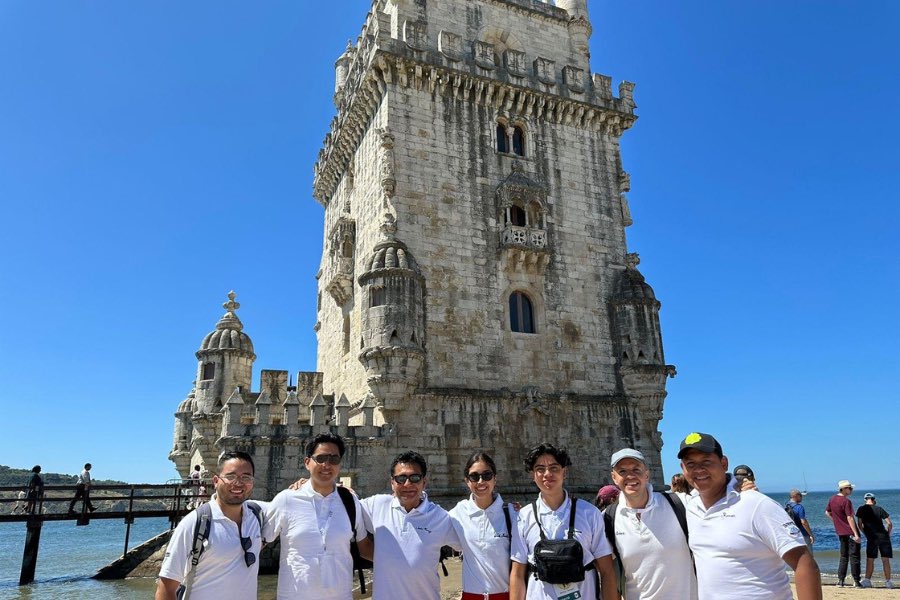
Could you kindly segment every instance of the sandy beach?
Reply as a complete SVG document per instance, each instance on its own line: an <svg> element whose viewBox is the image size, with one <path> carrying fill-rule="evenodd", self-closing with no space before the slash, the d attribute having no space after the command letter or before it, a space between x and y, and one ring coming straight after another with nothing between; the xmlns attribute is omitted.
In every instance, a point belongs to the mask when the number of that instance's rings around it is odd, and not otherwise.
<svg viewBox="0 0 900 600"><path fill-rule="evenodd" d="M849 587L840 589L834 582L825 582L823 586L823 596L825 600L842 600L851 598L855 600L882 600L893 597L900 598L900 590L885 590L883 580L879 579L873 583L879 587L862 589ZM461 594L460 580L461 576L461 562L455 559L446 561L449 574L448 578L441 576L442 600L458 600Z"/></svg>

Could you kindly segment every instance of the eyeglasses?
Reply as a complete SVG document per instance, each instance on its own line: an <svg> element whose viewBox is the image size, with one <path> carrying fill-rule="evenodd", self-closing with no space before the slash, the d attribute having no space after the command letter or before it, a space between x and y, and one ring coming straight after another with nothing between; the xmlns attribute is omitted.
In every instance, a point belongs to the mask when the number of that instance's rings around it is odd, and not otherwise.
<svg viewBox="0 0 900 600"><path fill-rule="evenodd" d="M224 475L219 475L219 477L225 481L230 484L237 483L244 485L252 484L255 480L254 476L246 475L239 475L231 473Z"/></svg>
<svg viewBox="0 0 900 600"><path fill-rule="evenodd" d="M251 567L256 561L256 557L254 553L249 550L252 548L252 540L248 537L243 537L240 532L240 527L239 529L239 534L241 546L244 552L244 557L245 563L247 567Z"/></svg>
<svg viewBox="0 0 900 600"><path fill-rule="evenodd" d="M342 458L339 454L321 454L310 457L318 464L325 464L326 462L332 465L340 465Z"/></svg>
<svg viewBox="0 0 900 600"><path fill-rule="evenodd" d="M393 481L400 485L404 485L409 481L410 483L417 484L421 482L424 478L424 475L418 474L413 474L411 475L395 475L391 477Z"/></svg>
<svg viewBox="0 0 900 600"><path fill-rule="evenodd" d="M559 474L562 470L564 468L557 464L549 466L535 466L532 471L539 475L543 475L549 472L554 475Z"/></svg>
<svg viewBox="0 0 900 600"><path fill-rule="evenodd" d="M481 473L475 472L466 473L465 478L472 483L477 483L480 481L490 481L494 478L495 474L491 471L485 471Z"/></svg>

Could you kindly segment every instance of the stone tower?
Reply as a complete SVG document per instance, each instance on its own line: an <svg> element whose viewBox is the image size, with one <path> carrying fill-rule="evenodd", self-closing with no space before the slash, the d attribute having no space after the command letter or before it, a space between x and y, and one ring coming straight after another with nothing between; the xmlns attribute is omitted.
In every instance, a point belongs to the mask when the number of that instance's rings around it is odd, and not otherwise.
<svg viewBox="0 0 900 600"><path fill-rule="evenodd" d="M557 0L556 5L533 0L375 0L356 43L349 45L335 64L335 116L314 169L314 197L324 208L324 246L318 275L317 372L297 374L297 386L291 385L286 371L262 371L259 393L249 391L253 351L231 307L216 328L218 343L201 346L198 384L176 414L176 438L172 458L186 476L187 457L211 444L217 449L246 448L257 456L257 497L269 496L299 475L301 448L317 431L333 430L347 437L348 451L342 470L363 495L385 489L390 459L402 449L415 448L428 457L431 496L460 495L463 464L474 449L487 449L498 462L505 494L533 493L520 462L527 448L545 440L568 447L576 463L569 476L570 489L591 493L608 474L610 453L624 445L640 449L649 459L657 483L661 483L659 420L662 416L666 379L675 369L665 364L656 296L637 269L637 256L628 252L625 230L631 223L626 195L631 183L622 166L618 138L635 122L633 84L623 81L614 97L610 77L590 73L588 42L592 31L586 0ZM206 379L205 364L222 371L220 379ZM233 344L223 354L221 339Z"/></svg>

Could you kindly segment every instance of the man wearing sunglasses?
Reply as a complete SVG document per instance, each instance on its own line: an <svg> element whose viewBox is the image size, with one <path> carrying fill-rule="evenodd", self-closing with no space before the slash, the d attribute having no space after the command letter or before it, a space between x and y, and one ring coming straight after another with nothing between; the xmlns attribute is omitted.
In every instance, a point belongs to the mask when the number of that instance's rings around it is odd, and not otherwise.
<svg viewBox="0 0 900 600"><path fill-rule="evenodd" d="M216 493L209 503L211 518L208 538L195 566L191 569L198 510L189 513L178 525L171 536L160 571L155 600L175 600L178 587L186 580L190 582L190 600L218 600L222 598L257 598L258 557L261 547L260 523L245 502L250 497L254 484L254 464L251 456L244 452L224 452L219 459L217 473L213 478Z"/></svg>
<svg viewBox="0 0 900 600"><path fill-rule="evenodd" d="M336 484L345 447L343 439L331 433L316 435L306 446L304 464L311 477L297 489L288 489L277 494L266 511L265 539L270 542L280 537L281 545L278 584L278 598L314 598L318 600L352 600L353 560L349 549L354 530L361 555L371 556L371 540L368 539L361 506L354 495L356 522L351 526L348 514L339 496Z"/></svg>
<svg viewBox="0 0 900 600"><path fill-rule="evenodd" d="M374 551L374 577L373 600L440 600L440 584L437 572L441 547L445 545L459 547L459 541L446 510L428 500L425 493L427 469L426 461L419 453L408 451L397 456L392 463L390 473L391 495L383 494L372 496L361 501L365 515L366 529L375 536Z"/></svg>

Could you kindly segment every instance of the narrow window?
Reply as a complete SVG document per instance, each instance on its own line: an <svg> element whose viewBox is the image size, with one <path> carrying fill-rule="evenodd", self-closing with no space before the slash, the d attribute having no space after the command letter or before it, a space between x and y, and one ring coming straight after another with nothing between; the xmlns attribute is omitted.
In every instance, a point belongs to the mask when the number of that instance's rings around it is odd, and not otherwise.
<svg viewBox="0 0 900 600"><path fill-rule="evenodd" d="M515 226L524 227L526 226L526 216L525 212L521 207L517 205L510 206L509 216L510 214L510 224Z"/></svg>
<svg viewBox="0 0 900 600"><path fill-rule="evenodd" d="M509 299L510 326L513 332L528 333L535 333L532 303L526 295L520 292L514 292Z"/></svg>
<svg viewBox="0 0 900 600"><path fill-rule="evenodd" d="M381 287L375 287L371 289L370 296L370 307L380 306L385 304L385 288Z"/></svg>
<svg viewBox="0 0 900 600"><path fill-rule="evenodd" d="M206 363L203 365L202 376L202 380L210 380L214 379L215 375L215 363Z"/></svg>
<svg viewBox="0 0 900 600"><path fill-rule="evenodd" d="M509 153L509 145L505 125L502 123L498 123L496 130L497 142L497 152Z"/></svg>
<svg viewBox="0 0 900 600"><path fill-rule="evenodd" d="M350 348L350 319L349 315L345 315L343 321L343 351L345 354L349 352Z"/></svg>
<svg viewBox="0 0 900 600"><path fill-rule="evenodd" d="M349 239L345 239L342 244L342 256L345 258L353 258L353 244Z"/></svg>
<svg viewBox="0 0 900 600"><path fill-rule="evenodd" d="M523 156L525 155L525 137L524 130L519 126L515 126L513 133L513 151L516 155Z"/></svg>

